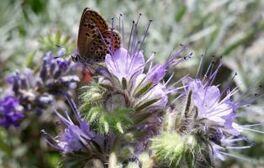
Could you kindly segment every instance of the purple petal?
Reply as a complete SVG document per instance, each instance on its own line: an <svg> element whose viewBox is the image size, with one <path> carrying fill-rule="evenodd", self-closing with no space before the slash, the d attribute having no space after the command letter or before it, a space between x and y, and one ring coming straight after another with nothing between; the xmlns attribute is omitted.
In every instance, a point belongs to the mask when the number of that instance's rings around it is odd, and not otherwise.
<svg viewBox="0 0 264 168"><path fill-rule="evenodd" d="M127 79L127 81L133 76L136 74L142 73L144 69L144 63L145 63L143 54L140 52L136 54L131 56L127 51L126 49L122 48L120 48L112 55L107 54L105 60L106 66L109 72L115 76L120 80L123 78Z"/></svg>
<svg viewBox="0 0 264 168"><path fill-rule="evenodd" d="M147 80L152 82L152 83L156 84L161 81L164 77L166 73L166 70L164 66L162 65L157 65L155 66L151 69L147 75Z"/></svg>

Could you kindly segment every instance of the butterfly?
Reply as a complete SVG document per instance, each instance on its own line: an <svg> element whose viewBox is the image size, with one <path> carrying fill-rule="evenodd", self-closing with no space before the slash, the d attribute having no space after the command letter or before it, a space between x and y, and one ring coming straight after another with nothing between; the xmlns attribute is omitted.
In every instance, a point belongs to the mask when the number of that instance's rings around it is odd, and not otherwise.
<svg viewBox="0 0 264 168"><path fill-rule="evenodd" d="M84 64L93 65L104 61L106 54L110 54L116 51L121 45L121 40L120 36L113 28L109 28L106 22L101 15L97 12L91 9L87 8L86 7L83 11L80 22L79 29L77 45L77 49L78 51L76 57L78 61Z"/></svg>

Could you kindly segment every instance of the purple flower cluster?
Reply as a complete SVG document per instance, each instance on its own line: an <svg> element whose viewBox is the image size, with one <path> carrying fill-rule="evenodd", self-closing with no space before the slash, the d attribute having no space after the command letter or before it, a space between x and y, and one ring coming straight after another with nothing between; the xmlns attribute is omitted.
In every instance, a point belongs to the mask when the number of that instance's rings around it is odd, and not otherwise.
<svg viewBox="0 0 264 168"><path fill-rule="evenodd" d="M234 91L228 93L223 97L218 87L214 85L209 85L209 82L205 82L198 79L194 79L188 78L186 86L186 93L191 93L191 98L195 107L197 108L196 115L197 115L195 121L198 126L199 124L199 130L201 131L208 137L213 148L214 157L222 159L223 157L218 149L221 145L223 150L227 145L232 146L232 143L226 143L228 139L234 139L240 136L240 132L238 128L238 124L236 124L234 120L236 111L238 107L238 103L234 102L231 98L232 94L234 94ZM237 140L233 140L233 143L239 141ZM196 130L193 127L192 130Z"/></svg>
<svg viewBox="0 0 264 168"><path fill-rule="evenodd" d="M166 85L163 81L164 77L167 73L169 66L184 58L183 51L185 50L181 50L175 54L172 55L165 64L158 64L152 67L152 62L149 60L145 61L143 53L140 51L135 49L130 52L124 48L120 48L111 55L107 53L105 60L106 70L102 74L101 84L106 85L110 89L107 94L114 95L117 93L123 95L126 108L134 109L132 110L135 111L128 114L134 125L130 129L137 132L141 132L143 136L139 136L135 142L135 151L140 152L144 151L149 144L151 138L159 132L162 121L162 114L168 105L168 97L169 91ZM118 104L113 106L117 107L121 105L119 100ZM149 65L148 71L144 69ZM113 105L116 102L112 102Z"/></svg>
<svg viewBox="0 0 264 168"><path fill-rule="evenodd" d="M167 94L164 86L161 81L165 75L166 70L164 66L158 65L154 67L149 69L145 74L144 69L146 65L143 54L139 51L134 53L130 53L124 48L120 48L112 55L106 55L105 63L109 74L106 75L106 79L110 81L113 87L118 86L123 86L128 93L129 99L134 100L132 106L137 109L143 110L147 109L151 111L163 109L166 105L168 101ZM151 103L147 106L144 106L145 103L146 105L149 101Z"/></svg>
<svg viewBox="0 0 264 168"><path fill-rule="evenodd" d="M19 104L19 100L16 97L12 96L7 96L0 100L0 125L6 127L8 127L12 125L17 127L19 125L19 121L23 119L24 118L23 107Z"/></svg>
<svg viewBox="0 0 264 168"><path fill-rule="evenodd" d="M52 137L44 130L40 131L45 138L49 145L56 149L64 154L71 154L75 152L84 152L87 154L87 158L91 159L100 157L99 158L103 159L105 157L102 151L110 150L107 148L109 147L104 145L105 141L111 144L111 136L105 136L98 134L92 130L90 126L81 116L79 110L77 110L76 105L69 95L66 94L65 96L73 115L69 116L69 112L65 112L65 116L61 115L59 112L55 112L55 113L64 129L59 135L54 138ZM93 155L94 152L98 155Z"/></svg>
<svg viewBox="0 0 264 168"><path fill-rule="evenodd" d="M104 140L111 134L111 139L117 140L122 135L130 134L134 135L133 140L129 141L123 136L121 144L133 145L134 154L133 157L139 157L141 153L147 151L159 156L158 158L166 161L166 157L160 157L159 153L155 153L155 148L150 148L151 139L156 142L171 141L175 139L168 139L164 138L159 141L155 141L162 133L162 127L167 121L163 117L164 113L171 113L173 117L168 120L175 120L174 130L168 129L165 135L172 134L171 138L181 136L183 140L186 136L186 142L181 142L182 148L177 146L173 149L169 148L170 144L160 145L158 148L164 147L165 155L167 150L176 150L176 151L167 153L177 154L176 158L169 157L172 162L185 163L182 159L185 155L192 154L194 163L201 164L206 162L212 165L215 159L224 159L227 149L236 146L238 142L242 140L240 133L239 125L234 122L236 110L239 108L239 104L232 100L232 96L235 92L235 90L225 93L221 93L218 86L212 85L212 81L206 81L187 77L182 79L184 87L179 87L163 82L163 78L169 70L170 61L175 63L182 53L180 52L175 56L170 58L168 62L151 67L145 72L145 68L148 62L145 62L142 52L129 53L125 48L121 48L111 55L106 55L105 63L106 67L100 71L101 75L97 76L99 85L109 89L104 89L103 94L112 96L100 96L103 100L101 102L106 109L107 113L118 115L114 113L119 107L125 107L133 109L127 113L133 124L131 125L119 135L112 132L105 135L100 134L92 129L88 123L81 116L79 111L75 111L73 119L66 112L65 117L58 113L56 113L62 124L66 128L55 138L50 137L47 133L43 132L50 145L65 154L80 152L84 152L88 154L97 153L101 161L106 164L111 161L110 153L104 150L104 146L102 142L105 142L110 150L114 147L111 140L110 144ZM170 109L174 107L178 108L185 104L183 111L175 110ZM180 94L180 96L170 100L169 97L175 95ZM98 110L94 116L92 111L88 111L89 115L96 117ZM185 98L185 101L177 101L178 97ZM119 147L121 151L127 149L121 145ZM186 144L190 146L190 150L187 150ZM176 149L178 149L183 153L178 153ZM198 156L203 152L205 156ZM173 136L176 132L177 136ZM91 120L93 126L93 121Z"/></svg>
<svg viewBox="0 0 264 168"><path fill-rule="evenodd" d="M226 131L235 135L240 133L233 127L233 125L235 117L235 112L238 106L235 102L231 100L231 95L230 93L225 96L225 97L221 99L221 95L220 91L218 87L213 85L212 86L208 86L201 81L200 80L196 80L190 79L189 83L187 84L188 88L188 89L192 91L192 99L194 104L197 108L198 112L198 118L200 118L207 119L211 124L216 126L217 125L222 131L226 132Z"/></svg>
<svg viewBox="0 0 264 168"><path fill-rule="evenodd" d="M175 83L170 84L173 77L169 72L173 71L177 64L191 57L192 53L184 46L178 51L172 54L164 64L157 64L153 66L152 58L145 60L140 44L144 42L145 35L141 41L134 37L137 24L133 22L131 34L131 45L126 49L121 47L114 52L106 55L104 64L100 64L99 68L96 66L89 67L97 73L92 83L85 87L83 92L80 113L71 99L67 96L68 103L73 111L73 117L66 112L64 116L57 112L55 112L64 127L63 131L57 136L53 138L44 131L41 131L51 146L65 154L71 154L81 152L90 160L89 156L98 158L102 163L111 167L126 166L126 162L132 158L137 158L138 160L142 153L147 153L150 157L158 160L157 167L175 167L179 166L188 167L193 167L197 165L214 166L214 159L223 159L228 149L237 145L244 138L240 138L241 127L235 122L236 112L240 105L231 99L236 90L221 93L218 86L212 84L220 67L217 67L215 71L209 68L210 74L202 79L186 77ZM41 78L46 79L47 74L45 70L41 70ZM53 66L48 67L54 73L49 73L56 76L57 72ZM138 161L132 163L140 167L143 163ZM53 82L47 84L52 88L56 88ZM53 65L50 61L46 60L46 65ZM166 81L165 76L171 76ZM177 86L182 82L183 86Z"/></svg>
<svg viewBox="0 0 264 168"><path fill-rule="evenodd" d="M5 125L7 127L13 125L18 126L20 121L22 120L25 115L25 112L29 112L31 111L35 112L40 113L48 107L55 101L56 97L77 87L77 83L79 82L79 78L77 75L78 67L71 62L60 57L56 58L57 56L50 52L43 55L43 63L41 66L40 70L35 73L30 69L19 71L13 73L7 77L7 81L9 88L6 95L4 95L2 100L0 104L1 116L3 116L2 124L0 125Z"/></svg>

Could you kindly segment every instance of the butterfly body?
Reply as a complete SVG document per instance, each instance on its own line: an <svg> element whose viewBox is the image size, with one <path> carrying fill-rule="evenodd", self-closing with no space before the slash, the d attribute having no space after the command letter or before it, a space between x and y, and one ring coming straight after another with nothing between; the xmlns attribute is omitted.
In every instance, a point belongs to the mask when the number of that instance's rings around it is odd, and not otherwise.
<svg viewBox="0 0 264 168"><path fill-rule="evenodd" d="M109 28L106 22L99 13L91 9L87 8L85 8L81 17L81 21L80 21L78 37L77 45L78 53L76 57L79 62L90 65L90 66L104 61L105 55L109 53L111 54L121 46L121 39L118 33L114 30Z"/></svg>

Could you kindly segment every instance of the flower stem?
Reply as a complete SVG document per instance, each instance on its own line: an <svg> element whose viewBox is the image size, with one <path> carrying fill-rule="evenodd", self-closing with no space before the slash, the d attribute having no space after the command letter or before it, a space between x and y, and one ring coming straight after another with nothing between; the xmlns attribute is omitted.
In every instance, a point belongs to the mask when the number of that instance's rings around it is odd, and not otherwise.
<svg viewBox="0 0 264 168"><path fill-rule="evenodd" d="M117 156L116 154L119 148L119 145L120 141L119 137L116 137L115 141L114 141L112 149L109 156L109 168L117 168L118 166Z"/></svg>

